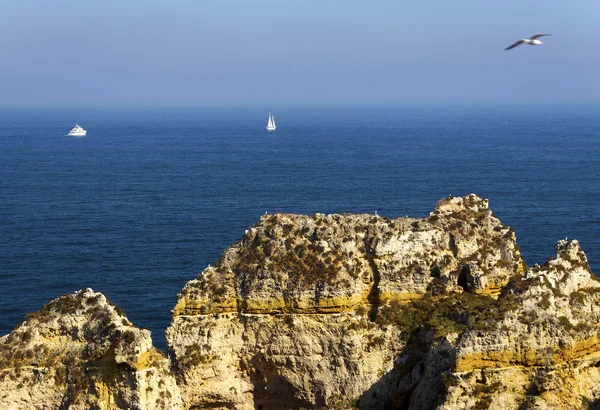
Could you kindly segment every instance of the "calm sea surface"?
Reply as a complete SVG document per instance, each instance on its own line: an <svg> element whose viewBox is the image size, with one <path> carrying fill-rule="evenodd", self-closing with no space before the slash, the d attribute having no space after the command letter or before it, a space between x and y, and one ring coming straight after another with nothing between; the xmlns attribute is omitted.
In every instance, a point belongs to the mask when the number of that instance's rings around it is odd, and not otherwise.
<svg viewBox="0 0 600 410"><path fill-rule="evenodd" d="M600 106L499 107L354 107L126 108L0 108L0 335L8 333L28 313L39 309L55 297L87 287L102 292L123 308L136 325L150 327L156 345L164 349L164 334L178 292L208 264L216 261L224 250L266 211L306 213L375 212L384 216L424 217L443 196L476 193L490 199L490 206L503 222L514 227L528 264L541 263L554 254L555 241L566 237L579 239L596 273L600 272ZM83 139L64 136L76 120L89 131ZM274 112L279 128L274 134L264 131L269 109Z"/></svg>

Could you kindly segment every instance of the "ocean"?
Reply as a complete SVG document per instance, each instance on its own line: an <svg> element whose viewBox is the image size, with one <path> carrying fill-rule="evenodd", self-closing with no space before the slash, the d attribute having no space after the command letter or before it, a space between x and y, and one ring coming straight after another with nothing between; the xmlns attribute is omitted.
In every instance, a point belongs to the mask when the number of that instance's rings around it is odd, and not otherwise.
<svg viewBox="0 0 600 410"><path fill-rule="evenodd" d="M595 272L600 273L600 213L600 105L469 105L320 106L76 107L0 108L0 336L8 333L29 313L37 310L54 298L89 286L121 306L134 324L152 329L155 346L165 349L164 333L178 292L235 241L266 212L320 213L376 213L390 217L425 217L440 198L476 193L490 200L490 207L505 224L514 227L527 264L542 263L554 254L555 241L566 237L579 240ZM76 121L89 131L87 137L66 137ZM273 112L279 129L270 133L265 130L268 112Z"/></svg>

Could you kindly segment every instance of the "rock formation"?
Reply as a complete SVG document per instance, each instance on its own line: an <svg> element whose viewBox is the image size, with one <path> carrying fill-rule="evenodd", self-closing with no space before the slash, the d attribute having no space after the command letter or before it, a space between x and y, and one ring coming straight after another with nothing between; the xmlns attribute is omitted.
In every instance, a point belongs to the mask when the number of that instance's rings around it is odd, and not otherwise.
<svg viewBox="0 0 600 410"><path fill-rule="evenodd" d="M207 268L198 279L188 282L180 295L167 336L185 406L236 408L271 408L380 406L383 399L363 394L394 366L394 361L406 348L409 333L405 326L384 319L401 306L419 303L430 306L434 298L467 293L492 302L512 276L522 274L525 268L513 231L501 223L489 210L487 200L471 196L441 200L427 219L398 218L393 220L373 215L266 215L226 252L214 267Z"/></svg>
<svg viewBox="0 0 600 410"><path fill-rule="evenodd" d="M600 282L590 271L585 254L581 250L577 241L562 241L558 242L556 258L530 270L523 276L515 276L503 289L497 300L466 294L432 300L430 306L420 305L387 306L381 310L380 324L409 328L413 331L403 351L395 360L393 368L367 391L378 396L372 408L402 402L398 408L479 409L495 408L578 409L597 408L600 397L600 346L598 339L600 316Z"/></svg>
<svg viewBox="0 0 600 410"><path fill-rule="evenodd" d="M121 309L111 304L102 294L86 289L71 295L65 295L52 301L39 312L27 315L24 322L8 335L0 338L0 409L110 409L119 408L147 410L154 409L181 409L181 400L178 387L169 371L169 362L164 355L152 346L150 331L137 328L128 321Z"/></svg>
<svg viewBox="0 0 600 410"><path fill-rule="evenodd" d="M152 347L149 332L133 327L103 296L87 290L55 300L0 341L0 393L0 408L71 408L294 409L496 409L572 409L595 408L600 405L600 285L577 241L558 241L555 258L529 269L524 263L512 229L503 225L489 210L487 200L473 195L441 200L426 219L384 218L374 215L266 215L221 257L214 267L208 267L180 292L167 335L170 362Z"/></svg>

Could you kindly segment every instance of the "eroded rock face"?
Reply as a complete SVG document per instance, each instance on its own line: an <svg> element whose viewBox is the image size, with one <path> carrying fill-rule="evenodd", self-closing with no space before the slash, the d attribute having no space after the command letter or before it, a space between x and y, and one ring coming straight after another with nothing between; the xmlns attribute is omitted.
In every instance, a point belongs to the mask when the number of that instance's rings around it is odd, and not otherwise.
<svg viewBox="0 0 600 410"><path fill-rule="evenodd" d="M167 335L186 407L215 406L241 408L347 407L359 403L360 396L393 367L395 359L406 346L407 331L400 326L383 326L376 321L380 310L387 305L467 292L496 297L511 276L521 274L525 267L512 230L501 223L489 210L487 200L471 195L440 201L427 219L400 218L393 220L373 215L266 215L226 252L214 267L207 268L198 279L188 282L179 297ZM376 405L380 402L369 398L362 401L363 405Z"/></svg>
<svg viewBox="0 0 600 410"><path fill-rule="evenodd" d="M263 216L258 224L248 230L242 239L227 250L216 266L207 268L198 279L187 283L174 310L174 316L232 312L255 313L341 313L361 304L371 305L395 299L409 300L423 297L428 291L461 292L465 289L477 293L497 295L510 276L524 271L524 264L512 230L501 223L489 210L487 201L474 195L461 198L450 198L439 202L429 217L424 219L397 218L393 220L372 215L321 215L312 216L284 214Z"/></svg>
<svg viewBox="0 0 600 410"><path fill-rule="evenodd" d="M577 241L558 241L555 259L528 270L523 261L513 231L493 216L485 199L472 195L441 200L427 219L388 219L373 215L266 215L226 252L214 267L206 268L199 278L188 282L179 296L167 334L171 362L151 346L150 331L137 329L103 296L88 289L53 301L0 340L0 408L265 409L447 409L583 409L600 405L600 285Z"/></svg>
<svg viewBox="0 0 600 410"><path fill-rule="evenodd" d="M536 266L522 277L515 277L505 286L497 301L477 295L439 298L428 312L425 306L387 306L382 309L381 324L406 328L403 317L410 316L419 323L403 351L395 361L394 366L369 392L375 392L378 399L367 404L368 394L363 395L365 407L370 408L386 405L401 396L406 409L434 408L452 410L456 409L489 408L583 409L600 404L600 345L598 339L600 316L600 282L590 271L585 254L581 250L577 241L560 241L557 246L557 256L540 267Z"/></svg>
<svg viewBox="0 0 600 410"><path fill-rule="evenodd" d="M131 324L120 309L109 302L102 294L86 289L71 295L65 295L44 306L41 311L27 315L25 321L12 332L0 339L0 409L55 409L59 408L80 409L112 409L116 408L139 409L181 409L181 398L173 377L169 372L169 362L162 353L153 347L149 331L140 329Z"/></svg>

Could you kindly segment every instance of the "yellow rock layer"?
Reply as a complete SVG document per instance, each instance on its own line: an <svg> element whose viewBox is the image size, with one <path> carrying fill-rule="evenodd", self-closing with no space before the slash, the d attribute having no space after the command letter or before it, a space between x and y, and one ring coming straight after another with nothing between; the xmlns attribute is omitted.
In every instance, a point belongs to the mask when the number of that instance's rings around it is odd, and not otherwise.
<svg viewBox="0 0 600 410"><path fill-rule="evenodd" d="M273 314L286 313L309 314L333 314L346 312L355 308L360 305L370 306L368 299L368 293L356 294L349 297L337 297L323 298L316 301L312 299L298 300L281 298L273 299L267 299L249 298L241 300L229 299L220 303L204 299L193 299L181 298L173 310L173 316L195 315L221 313ZM408 303L415 300L421 299L426 295L415 293L383 293L378 295L379 303L383 303L394 300Z"/></svg>
<svg viewBox="0 0 600 410"><path fill-rule="evenodd" d="M457 358L456 367L456 372L469 372L476 369L489 368L499 368L517 366L536 366L548 364L547 348L540 350L533 349L522 351L509 350L488 352L481 352L470 354ZM580 341L572 345L563 348L555 347L553 349L556 353L550 357L551 364L557 364L591 355L600 352L600 345L596 336Z"/></svg>
<svg viewBox="0 0 600 410"><path fill-rule="evenodd" d="M222 302L217 302L205 299L194 299L180 298L177 303L172 312L174 317L176 316L189 315L194 315L216 313L223 313L238 312L238 303L237 299L233 298L228 299Z"/></svg>
<svg viewBox="0 0 600 410"><path fill-rule="evenodd" d="M379 300L381 304L382 304L388 301L394 301L407 302L407 303L412 301L421 299L425 297L425 294L419 293L414 293L384 292L379 295Z"/></svg>
<svg viewBox="0 0 600 410"><path fill-rule="evenodd" d="M488 285L487 287L483 289L479 289L475 290L475 293L479 295L487 295L495 299L497 299L502 289L508 282L508 281L505 282L497 284L493 283Z"/></svg>
<svg viewBox="0 0 600 410"><path fill-rule="evenodd" d="M299 300L279 298L275 299L258 299L250 298L242 300L231 299L221 303L217 303L206 300L191 300L183 298L179 300L173 311L173 316L192 315L235 312L251 314L264 314L295 313L302 314L319 313L328 314L345 312L354 308L359 304L363 303L364 299L361 295L357 294L348 297L341 297L323 298L316 301L312 299Z"/></svg>

